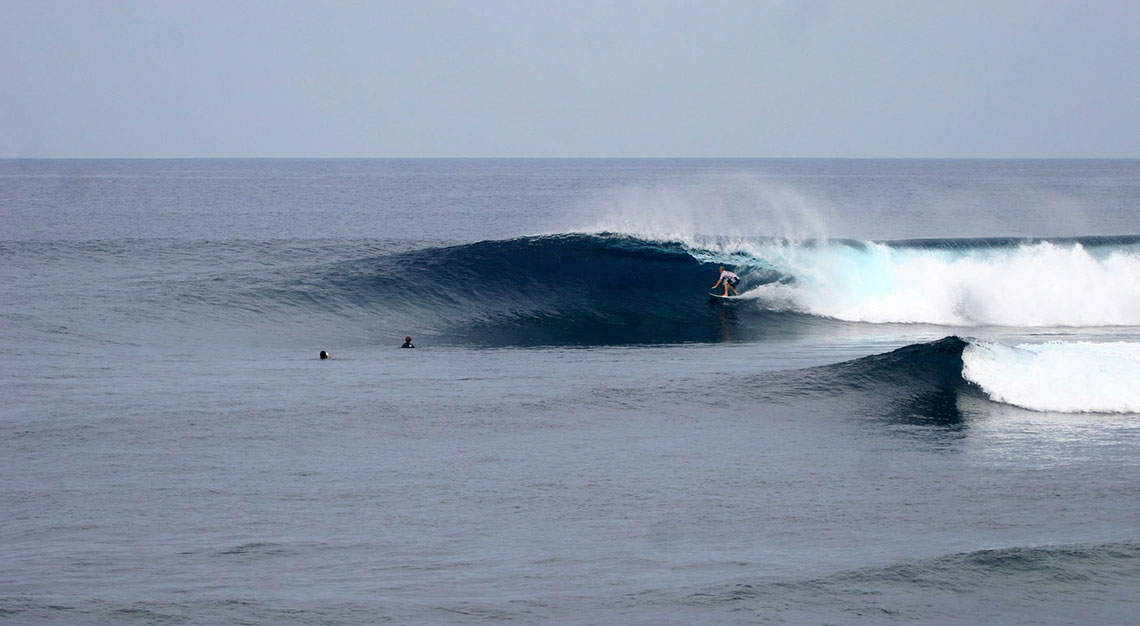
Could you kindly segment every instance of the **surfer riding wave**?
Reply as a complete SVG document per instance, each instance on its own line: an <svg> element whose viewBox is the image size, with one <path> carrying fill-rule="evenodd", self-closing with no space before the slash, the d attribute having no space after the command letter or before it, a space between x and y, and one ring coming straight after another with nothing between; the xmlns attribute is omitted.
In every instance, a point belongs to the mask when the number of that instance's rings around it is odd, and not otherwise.
<svg viewBox="0 0 1140 626"><path fill-rule="evenodd" d="M736 288L740 281L739 276L733 272L726 270L724 266L719 267L720 273L717 283L713 285L711 289L715 289L723 283L724 287L724 296L728 298L730 289L733 295L740 295Z"/></svg>

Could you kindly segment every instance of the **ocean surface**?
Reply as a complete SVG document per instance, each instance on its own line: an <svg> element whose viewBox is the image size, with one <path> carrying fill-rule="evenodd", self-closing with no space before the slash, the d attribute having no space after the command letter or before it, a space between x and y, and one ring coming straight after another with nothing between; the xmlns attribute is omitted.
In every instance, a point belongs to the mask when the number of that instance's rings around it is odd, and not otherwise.
<svg viewBox="0 0 1140 626"><path fill-rule="evenodd" d="M1026 624L1125 625L1140 617L1140 161L1054 160L0 160L0 622L14 624ZM722 264L742 275L742 297L725 302L708 296Z"/></svg>

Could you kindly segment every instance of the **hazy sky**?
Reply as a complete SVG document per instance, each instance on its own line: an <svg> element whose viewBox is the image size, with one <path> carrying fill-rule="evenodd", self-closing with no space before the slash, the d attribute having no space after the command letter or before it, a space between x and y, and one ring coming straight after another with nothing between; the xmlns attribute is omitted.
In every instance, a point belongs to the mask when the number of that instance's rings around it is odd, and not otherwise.
<svg viewBox="0 0 1140 626"><path fill-rule="evenodd" d="M0 157L551 157L1140 157L1140 0L958 0L670 0L268 1L230 0L0 0Z"/></svg>

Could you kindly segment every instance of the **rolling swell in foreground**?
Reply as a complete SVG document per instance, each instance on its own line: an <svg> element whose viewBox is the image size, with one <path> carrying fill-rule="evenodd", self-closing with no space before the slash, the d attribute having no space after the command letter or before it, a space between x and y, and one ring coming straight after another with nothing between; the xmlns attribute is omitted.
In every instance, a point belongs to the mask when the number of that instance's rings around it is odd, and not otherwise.
<svg viewBox="0 0 1140 626"><path fill-rule="evenodd" d="M739 584L705 590L683 598L664 598L670 604L725 605L767 616L776 616L783 623L909 624L917 622L947 624L1024 623L1024 612L1033 605L1028 597L1046 604L1059 623L1129 623L1131 616L1126 609L1109 605L1086 605L1068 600L1074 589L1094 589L1097 594L1128 593L1125 581L1140 575L1140 543L1119 543L1005 548L954 554L921 560L835 573L829 576L803 580ZM935 610L926 596L932 588L959 598L954 606ZM1033 590L1026 598L1010 605L1011 590ZM828 599L824 604L816 603L820 596ZM1066 593L1049 593L1062 588Z"/></svg>

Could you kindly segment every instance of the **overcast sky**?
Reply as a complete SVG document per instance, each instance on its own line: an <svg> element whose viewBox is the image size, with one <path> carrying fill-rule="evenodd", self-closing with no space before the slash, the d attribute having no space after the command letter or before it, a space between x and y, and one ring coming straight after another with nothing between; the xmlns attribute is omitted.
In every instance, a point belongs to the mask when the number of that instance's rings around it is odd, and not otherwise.
<svg viewBox="0 0 1140 626"><path fill-rule="evenodd" d="M738 0L531 0L409 1L0 0L0 157L1140 157L1140 2L1136 0Z"/></svg>

